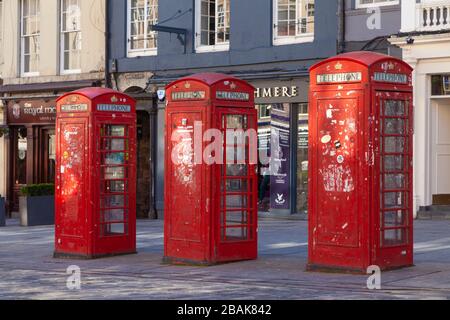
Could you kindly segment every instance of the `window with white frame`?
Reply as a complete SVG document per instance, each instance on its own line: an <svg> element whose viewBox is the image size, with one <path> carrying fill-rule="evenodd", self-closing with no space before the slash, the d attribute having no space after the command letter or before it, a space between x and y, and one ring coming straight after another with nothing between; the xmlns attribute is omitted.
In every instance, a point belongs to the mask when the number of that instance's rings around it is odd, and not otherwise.
<svg viewBox="0 0 450 320"><path fill-rule="evenodd" d="M61 50L61 55L60 59L61 63L61 73L76 73L81 72L81 15L80 0L61 0L61 42L60 46Z"/></svg>
<svg viewBox="0 0 450 320"><path fill-rule="evenodd" d="M274 44L284 44L304 42L310 42L314 40L315 6L315 0L274 0Z"/></svg>
<svg viewBox="0 0 450 320"><path fill-rule="evenodd" d="M229 48L230 32L230 0L196 0L196 30L197 28L196 37L196 41L197 51L226 50Z"/></svg>
<svg viewBox="0 0 450 320"><path fill-rule="evenodd" d="M157 33L151 29L151 25L156 25L158 21L158 0L128 0L128 57L147 55L155 55L157 52Z"/></svg>
<svg viewBox="0 0 450 320"><path fill-rule="evenodd" d="M399 0L356 0L356 8L367 8L380 6L395 5L399 4Z"/></svg>
<svg viewBox="0 0 450 320"><path fill-rule="evenodd" d="M21 67L21 72L23 76L33 76L39 74L39 63L40 41L40 0L21 0Z"/></svg>

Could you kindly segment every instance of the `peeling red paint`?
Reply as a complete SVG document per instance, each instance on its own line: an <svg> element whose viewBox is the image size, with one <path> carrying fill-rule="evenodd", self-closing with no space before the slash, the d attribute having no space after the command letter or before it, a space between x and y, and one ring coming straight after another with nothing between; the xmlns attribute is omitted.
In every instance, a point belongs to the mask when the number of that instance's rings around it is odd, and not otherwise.
<svg viewBox="0 0 450 320"><path fill-rule="evenodd" d="M387 56L369 52L356 52L327 59L311 68L310 108L310 138L309 221L309 267L314 270L318 267L345 269L365 272L369 265L378 265L382 269L413 265L412 208L412 86L412 69L400 60Z"/></svg>

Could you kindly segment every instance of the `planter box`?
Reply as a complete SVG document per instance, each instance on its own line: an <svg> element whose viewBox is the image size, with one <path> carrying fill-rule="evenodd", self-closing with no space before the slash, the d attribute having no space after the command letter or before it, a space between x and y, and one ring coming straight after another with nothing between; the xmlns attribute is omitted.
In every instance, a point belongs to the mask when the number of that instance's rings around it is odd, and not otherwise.
<svg viewBox="0 0 450 320"><path fill-rule="evenodd" d="M0 198L0 227L6 226L5 225L6 216L5 203L5 199L1 197Z"/></svg>
<svg viewBox="0 0 450 320"><path fill-rule="evenodd" d="M54 224L54 215L55 217L54 208L54 196L44 196L32 197L26 196L28 197L19 197L19 201L20 221L21 226L33 226L50 225Z"/></svg>

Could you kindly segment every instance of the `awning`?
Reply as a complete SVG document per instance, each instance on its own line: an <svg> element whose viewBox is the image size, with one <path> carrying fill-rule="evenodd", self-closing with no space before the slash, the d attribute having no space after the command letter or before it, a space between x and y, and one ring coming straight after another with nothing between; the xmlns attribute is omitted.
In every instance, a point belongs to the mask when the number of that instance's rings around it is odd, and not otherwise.
<svg viewBox="0 0 450 320"><path fill-rule="evenodd" d="M4 85L0 86L0 94L4 94L6 93L13 94L20 93L37 92L50 91L54 92L65 91L70 91L86 87L97 87L101 86L101 80L95 79L96 80L91 79L91 80L70 81L60 82L52 82L38 83L26 84ZM7 97L3 98L7 100Z"/></svg>

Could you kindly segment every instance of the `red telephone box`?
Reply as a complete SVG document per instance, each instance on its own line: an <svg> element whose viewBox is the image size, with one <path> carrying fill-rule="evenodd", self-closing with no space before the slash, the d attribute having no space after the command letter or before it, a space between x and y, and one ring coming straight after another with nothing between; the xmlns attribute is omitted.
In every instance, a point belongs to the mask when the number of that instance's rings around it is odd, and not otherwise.
<svg viewBox="0 0 450 320"><path fill-rule="evenodd" d="M206 73L180 79L167 86L165 173L165 261L172 263L188 263L210 265L222 262L257 259L257 177L256 173L257 159L257 116L254 103L254 88L242 80L219 74ZM241 139L230 137L229 133L238 135Z"/></svg>
<svg viewBox="0 0 450 320"><path fill-rule="evenodd" d="M411 66L400 60L388 56L370 52L355 52L336 56L321 62L311 68L310 117L309 185L311 190L309 198L309 270L328 269L366 272L369 266L375 265L383 269L413 266L413 173L412 169L413 133L412 72Z"/></svg>
<svg viewBox="0 0 450 320"><path fill-rule="evenodd" d="M56 148L55 237L55 257L73 256L87 258L92 258L109 255L136 253L136 160L135 156L136 134L136 118L135 101L128 96L112 90L103 88L87 88L66 94L57 100Z"/></svg>

